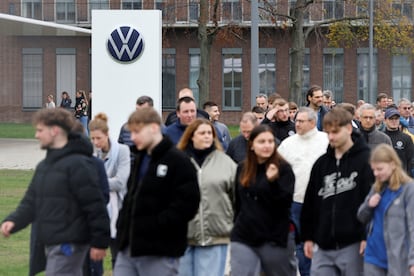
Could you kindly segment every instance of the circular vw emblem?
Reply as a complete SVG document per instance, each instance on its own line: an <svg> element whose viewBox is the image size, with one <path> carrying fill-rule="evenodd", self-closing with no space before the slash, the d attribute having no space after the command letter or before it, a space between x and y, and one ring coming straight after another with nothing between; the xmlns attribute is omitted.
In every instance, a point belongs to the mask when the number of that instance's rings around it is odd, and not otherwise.
<svg viewBox="0 0 414 276"><path fill-rule="evenodd" d="M131 62L135 60L140 56L143 51L144 46L144 42L142 36L137 30L131 27L127 26L122 26L115 29L110 35L107 42L107 46L108 50L112 57L121 62Z"/></svg>

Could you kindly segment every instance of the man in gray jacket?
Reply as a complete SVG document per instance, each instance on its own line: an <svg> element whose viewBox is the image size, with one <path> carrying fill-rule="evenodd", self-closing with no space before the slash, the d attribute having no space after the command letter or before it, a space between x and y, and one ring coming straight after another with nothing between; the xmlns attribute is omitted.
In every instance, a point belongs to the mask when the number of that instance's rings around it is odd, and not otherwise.
<svg viewBox="0 0 414 276"><path fill-rule="evenodd" d="M371 150L376 146L381 143L383 143L391 145L391 139L385 134L377 129L375 123L376 117L375 112L376 114L376 108L372 105L367 103L362 105L359 109L360 121L361 125L360 130L368 145Z"/></svg>

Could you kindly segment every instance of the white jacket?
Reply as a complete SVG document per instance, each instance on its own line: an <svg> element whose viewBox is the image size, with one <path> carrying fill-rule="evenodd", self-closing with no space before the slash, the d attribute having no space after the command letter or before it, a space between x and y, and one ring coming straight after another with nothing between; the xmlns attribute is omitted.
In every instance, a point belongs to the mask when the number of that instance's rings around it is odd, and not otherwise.
<svg viewBox="0 0 414 276"><path fill-rule="evenodd" d="M318 131L316 127L303 135L296 134L285 139L278 147L278 151L286 161L287 160L292 167L295 177L294 202L303 203L306 190L308 184L311 171L314 163L320 156L326 152L329 142L327 134L324 132Z"/></svg>
<svg viewBox="0 0 414 276"><path fill-rule="evenodd" d="M116 238L116 224L119 212L122 206L123 199L127 191L127 183L130 173L130 151L128 146L119 143L114 140L110 139L110 149L104 160L105 169L107 174L109 186L110 198L109 202L107 206L108 212L110 218L111 228L111 238ZM97 157L101 158L101 152L99 149L96 153Z"/></svg>

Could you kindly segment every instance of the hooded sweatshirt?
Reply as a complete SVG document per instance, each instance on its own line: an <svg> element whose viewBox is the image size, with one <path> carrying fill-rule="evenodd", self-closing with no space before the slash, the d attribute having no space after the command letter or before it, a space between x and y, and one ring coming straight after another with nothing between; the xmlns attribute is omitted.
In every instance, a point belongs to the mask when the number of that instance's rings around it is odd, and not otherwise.
<svg viewBox="0 0 414 276"><path fill-rule="evenodd" d="M312 169L309 183L306 191L304 203L301 216L301 231L303 241L312 241L318 244L320 248L326 250L339 249L360 241L365 240L364 227L357 219L356 214L360 205L369 191L374 179L369 163L369 158L370 150L359 133L353 133L352 137L354 144L340 159L336 159L335 154L335 149L329 146L327 153L321 156L315 163Z"/></svg>

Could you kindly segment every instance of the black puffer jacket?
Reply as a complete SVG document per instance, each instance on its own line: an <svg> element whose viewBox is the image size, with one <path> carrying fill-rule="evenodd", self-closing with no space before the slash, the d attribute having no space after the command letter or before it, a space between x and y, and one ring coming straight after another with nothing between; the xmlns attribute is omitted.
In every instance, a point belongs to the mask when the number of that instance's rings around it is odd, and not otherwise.
<svg viewBox="0 0 414 276"><path fill-rule="evenodd" d="M188 223L194 216L198 210L200 199L200 193L195 169L190 160L185 154L177 149L168 138L164 138L154 149L148 164L148 168L141 181L137 182L143 161L144 151L137 152L135 163L128 184L128 191L117 221L117 241L121 250L129 246L131 256L161 256L178 257L183 255L187 245L187 231Z"/></svg>
<svg viewBox="0 0 414 276"><path fill-rule="evenodd" d="M89 244L93 247L100 248L108 248L110 236L109 229L109 220L102 192L98 182L98 176L96 167L91 157L93 149L91 143L85 138L76 134L70 135L68 144L60 149L48 149L46 158L38 164L32 180L24 197L15 212L9 215L5 220L12 221L16 224L12 232L16 232L35 221L37 225L37 240L46 245L52 245L64 243L74 243Z"/></svg>

